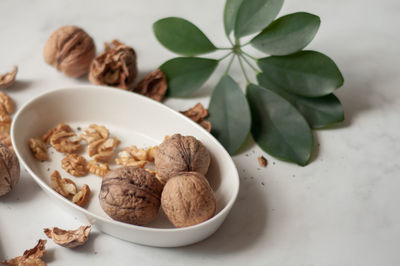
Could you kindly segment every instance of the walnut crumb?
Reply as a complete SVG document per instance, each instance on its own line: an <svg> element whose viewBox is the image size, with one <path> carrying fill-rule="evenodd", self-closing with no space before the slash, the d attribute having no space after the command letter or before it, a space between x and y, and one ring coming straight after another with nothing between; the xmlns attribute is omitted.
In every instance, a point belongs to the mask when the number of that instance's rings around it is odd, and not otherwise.
<svg viewBox="0 0 400 266"><path fill-rule="evenodd" d="M261 167L266 167L268 163L267 159L265 157L261 156L258 157L258 162Z"/></svg>

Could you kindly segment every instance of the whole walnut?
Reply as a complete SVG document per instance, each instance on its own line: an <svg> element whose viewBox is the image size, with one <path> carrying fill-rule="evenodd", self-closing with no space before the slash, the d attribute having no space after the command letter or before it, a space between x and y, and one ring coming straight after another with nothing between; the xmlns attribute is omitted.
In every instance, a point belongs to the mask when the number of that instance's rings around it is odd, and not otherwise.
<svg viewBox="0 0 400 266"><path fill-rule="evenodd" d="M160 206L160 201L162 189L162 185L155 176L144 169L132 166L124 166L126 167L117 168L107 173L102 182L101 189L99 195L100 204L103 209L112 219L123 222L138 225L144 225L149 223L155 219L158 213Z"/></svg>
<svg viewBox="0 0 400 266"><path fill-rule="evenodd" d="M90 67L89 80L92 83L96 85L103 85L120 88L121 89L132 89L137 74L136 55L135 51L130 47L114 39L111 44L105 43L105 51L94 59Z"/></svg>
<svg viewBox="0 0 400 266"><path fill-rule="evenodd" d="M181 172L188 172L193 171L198 172L204 175L207 173L210 163L210 154L203 144L198 140L192 136L183 136L179 134L176 134L171 137L165 139L164 141L155 152L155 165L157 169L157 175L164 183L171 177Z"/></svg>
<svg viewBox="0 0 400 266"><path fill-rule="evenodd" d="M182 173L168 180L168 181L164 187L161 198L161 205L164 212L168 218L175 227L185 227L201 223L201 222L205 221L214 216L216 209L216 199L214 193L205 177L201 174L196 172L188 172L186 173Z"/></svg>
<svg viewBox="0 0 400 266"><path fill-rule="evenodd" d="M95 56L96 49L93 39L83 30L75 26L63 26L55 31L46 42L43 53L44 60L50 65L54 66L58 70L70 77L78 77L84 75L89 71L90 64Z"/></svg>
<svg viewBox="0 0 400 266"><path fill-rule="evenodd" d="M9 192L15 187L19 180L20 174L20 167L18 159L13 151L12 151L5 145L0 143L0 197L6 194Z"/></svg>

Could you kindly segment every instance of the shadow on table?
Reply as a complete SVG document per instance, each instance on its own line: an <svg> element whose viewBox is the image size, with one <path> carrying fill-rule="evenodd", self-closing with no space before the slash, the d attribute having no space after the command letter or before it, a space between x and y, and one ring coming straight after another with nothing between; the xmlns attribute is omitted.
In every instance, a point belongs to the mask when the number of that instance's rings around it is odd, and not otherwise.
<svg viewBox="0 0 400 266"><path fill-rule="evenodd" d="M227 254L240 252L250 248L257 243L258 239L261 237L267 226L267 208L266 203L261 194L263 192L257 189L252 189L250 194L248 189L245 188L240 190L237 201L231 211L226 220L219 230L206 240L190 246L179 248L175 248L174 251L196 254Z"/></svg>

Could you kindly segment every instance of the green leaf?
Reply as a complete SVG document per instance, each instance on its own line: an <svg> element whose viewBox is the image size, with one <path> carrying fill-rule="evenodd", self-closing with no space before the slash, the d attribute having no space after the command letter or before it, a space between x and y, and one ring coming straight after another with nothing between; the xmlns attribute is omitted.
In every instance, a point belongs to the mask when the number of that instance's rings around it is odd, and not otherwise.
<svg viewBox="0 0 400 266"><path fill-rule="evenodd" d="M295 54L284 56L272 56L264 58L258 60L258 65L267 77L281 88L298 95L309 97L318 97L330 94L336 89L342 86L344 81L339 69L336 65L330 58L323 54L315 51L302 51Z"/></svg>
<svg viewBox="0 0 400 266"><path fill-rule="evenodd" d="M174 58L166 62L160 66L160 70L166 75L168 83L168 95L174 97L182 97L188 95L200 87L210 76L218 65L218 61L213 59L200 58L192 57L177 57L179 58Z"/></svg>
<svg viewBox="0 0 400 266"><path fill-rule="evenodd" d="M320 17L304 12L298 12L281 17L273 22L259 34L251 40L251 45L261 51L271 55L286 55L291 54L300 50L307 46L312 40L318 31L320 24Z"/></svg>
<svg viewBox="0 0 400 266"><path fill-rule="evenodd" d="M275 19L279 12L283 4L284 0L246 0L241 4L237 14L235 25L235 37L238 38L252 34L260 31L271 23Z"/></svg>
<svg viewBox="0 0 400 266"><path fill-rule="evenodd" d="M189 56L207 53L214 51L217 49L204 34L200 29L190 22L184 19L175 17L170 17L159 20L153 24L153 30L156 37L160 43L173 52L184 55Z"/></svg>
<svg viewBox="0 0 400 266"><path fill-rule="evenodd" d="M233 29L234 28L238 10L243 0L226 0L226 2L224 10L224 27L226 35L229 36L229 35Z"/></svg>
<svg viewBox="0 0 400 266"><path fill-rule="evenodd" d="M292 161L303 166L309 162L311 155L313 143L313 136L307 122L297 109L286 100L271 90L250 83L247 88L247 97L249 101L252 117L252 127L251 131L254 139L261 148L273 156L286 160Z"/></svg>
<svg viewBox="0 0 400 266"><path fill-rule="evenodd" d="M230 76L226 75L221 78L221 79L212 94L208 109L210 114L209 120L212 125L212 133L226 149L230 154L234 154L245 140L249 133L250 132L251 120L250 110L245 96L240 88L234 80Z"/></svg>
<svg viewBox="0 0 400 266"><path fill-rule="evenodd" d="M264 75L261 73L257 75L258 84L263 87L273 91L281 96L287 100L295 106L302 114L307 120L312 128L320 128L324 127L340 122L344 121L344 114L342 106L340 102L336 96L332 94L325 96L317 98L308 98L289 93L282 89L277 86Z"/></svg>

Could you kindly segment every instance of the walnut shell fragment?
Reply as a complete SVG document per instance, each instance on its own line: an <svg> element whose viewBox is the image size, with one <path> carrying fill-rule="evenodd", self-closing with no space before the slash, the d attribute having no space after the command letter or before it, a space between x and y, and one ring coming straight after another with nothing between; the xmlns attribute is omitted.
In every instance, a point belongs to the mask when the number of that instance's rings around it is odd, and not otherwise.
<svg viewBox="0 0 400 266"><path fill-rule="evenodd" d="M167 89L167 82L166 78L164 74L160 69L157 69L145 76L135 87L132 91L143 95L153 99L160 102L162 101L166 93Z"/></svg>
<svg viewBox="0 0 400 266"><path fill-rule="evenodd" d="M43 52L43 55L45 62L54 67L65 74L70 77L78 77L86 74L89 70L90 65L95 55L96 50L93 39L82 29L75 26L63 26L55 31L46 42Z"/></svg>
<svg viewBox="0 0 400 266"><path fill-rule="evenodd" d="M141 168L130 166L125 166L111 171L104 177L99 195L100 204L103 209L112 219L123 222L138 225L144 225L149 223L155 219L159 211L162 188L162 184L149 172Z"/></svg>
<svg viewBox="0 0 400 266"><path fill-rule="evenodd" d="M14 152L5 145L0 143L0 196L4 195L11 191L17 184L19 180L20 174L20 167L18 159Z"/></svg>
<svg viewBox="0 0 400 266"><path fill-rule="evenodd" d="M175 227L185 227L197 224L207 220L215 215L216 207L216 198L208 182L204 176L196 172L190 172L186 173L182 173L168 180L168 181L164 187L161 198L161 202L162 208L169 220L173 223Z"/></svg>
<svg viewBox="0 0 400 266"><path fill-rule="evenodd" d="M189 172L193 171L198 172L204 175L207 173L210 163L210 154L203 144L195 138L191 136L183 136L179 134L176 134L166 139L159 146L155 153L155 164L158 175L164 183L171 177L181 172Z"/></svg>
<svg viewBox="0 0 400 266"><path fill-rule="evenodd" d="M209 114L207 109L203 107L203 106L201 103L197 103L195 106L185 111L181 111L181 113L200 125L201 126L207 130L209 133L211 130L211 123L205 119Z"/></svg>
<svg viewBox="0 0 400 266"><path fill-rule="evenodd" d="M86 243L86 242L89 238L89 236L91 229L91 225L87 226L81 226L77 229L75 230L67 230L61 229L57 227L49 228L45 228L44 231L48 238L52 239L55 243L61 246L68 248L74 248L82 245Z"/></svg>
<svg viewBox="0 0 400 266"><path fill-rule="evenodd" d="M14 84L15 80L18 70L17 66L14 66L12 71L4 74L0 74L0 89L6 89L10 87Z"/></svg>
<svg viewBox="0 0 400 266"><path fill-rule="evenodd" d="M44 254L46 252L45 245L47 241L48 240L44 240L40 239L35 247L31 249L25 251L22 256L17 257L10 260L6 260L2 261L3 264L8 265L29 266L43 266L47 265L41 258Z"/></svg>
<svg viewBox="0 0 400 266"><path fill-rule="evenodd" d="M134 49L114 39L111 44L105 43L105 51L94 59L90 67L89 80L92 83L96 85L103 85L120 88L121 89L130 89L133 87L134 81L137 75L136 56Z"/></svg>

